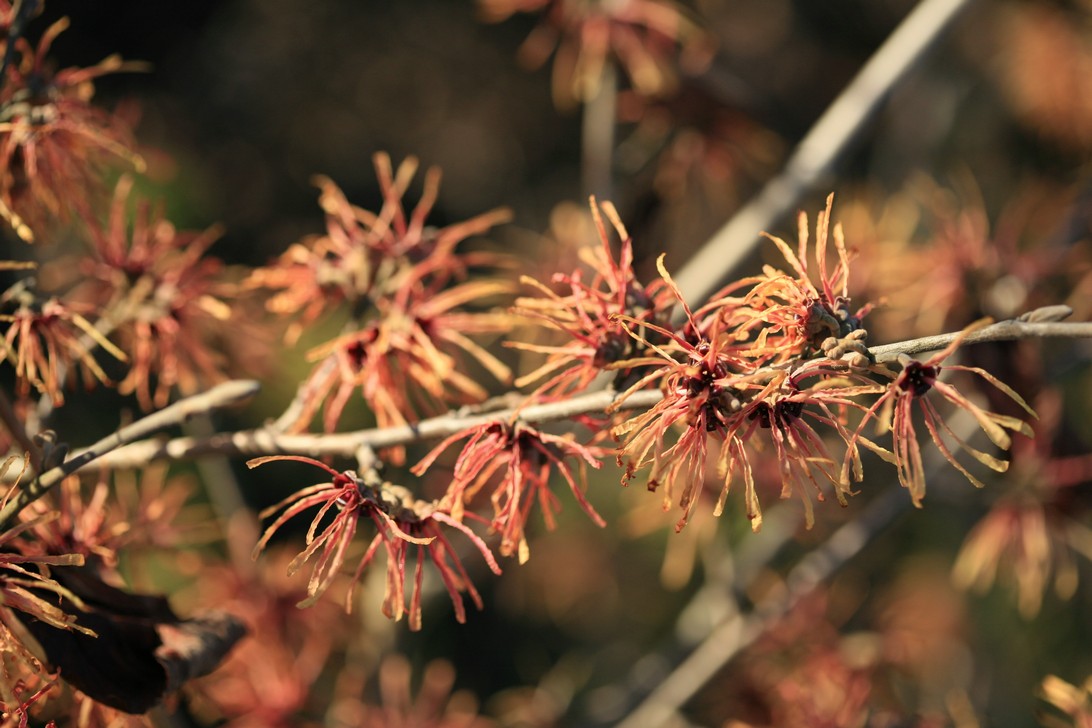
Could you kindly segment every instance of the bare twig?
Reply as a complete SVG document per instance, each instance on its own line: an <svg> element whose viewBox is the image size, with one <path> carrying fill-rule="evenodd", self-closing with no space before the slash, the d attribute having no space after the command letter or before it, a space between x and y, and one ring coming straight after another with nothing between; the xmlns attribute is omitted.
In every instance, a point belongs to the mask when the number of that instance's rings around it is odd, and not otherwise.
<svg viewBox="0 0 1092 728"><path fill-rule="evenodd" d="M706 299L735 273L760 239L758 233L772 228L784 216L797 208L803 195L829 173L835 161L871 117L883 99L971 0L923 0L904 20L815 124L797 147L780 174L768 182L761 192L734 215L688 262L674 278L692 302Z"/></svg>
<svg viewBox="0 0 1092 728"><path fill-rule="evenodd" d="M51 488L65 478L106 454L134 441L147 437L157 431L183 422L195 415L243 402L256 394L261 386L256 381L248 380L235 380L218 385L207 391L181 400L120 429L92 445L73 454L71 458L39 475L13 495L0 510L0 531L5 530L11 520L27 505L43 495Z"/></svg>
<svg viewBox="0 0 1092 728"><path fill-rule="evenodd" d="M249 457L290 453L321 457L353 458L362 446L378 449L445 437L464 429L492 421L517 419L528 424L562 420L586 414L602 413L614 404L619 410L642 409L652 406L663 397L659 390L638 391L616 406L614 401L618 393L605 390L576 396L562 401L508 408L482 413L465 413L460 410L405 426L367 429L343 433L321 434L287 434L270 427L231 433L221 433L205 438L182 437L166 441L135 442L113 452L99 461L99 467L132 467L159 459L182 460L214 453ZM967 337L964 344L1031 338L1092 338L1092 322L1066 323L1017 319L993 324ZM900 352L909 354L945 348L957 334L951 333L876 347L870 350L882 361L894 360Z"/></svg>
<svg viewBox="0 0 1092 728"><path fill-rule="evenodd" d="M1092 338L1092 322L1079 322L1065 323L1054 320L1043 320L1035 316L1045 309L1039 309L1023 317L996 323L965 336L963 345L1034 338ZM910 355L943 349L957 337L958 333L949 333L869 348L878 361L892 361L902 354ZM1062 307L1047 307L1057 314L1063 313L1057 309L1064 309L1065 315L1072 311L1063 305Z"/></svg>

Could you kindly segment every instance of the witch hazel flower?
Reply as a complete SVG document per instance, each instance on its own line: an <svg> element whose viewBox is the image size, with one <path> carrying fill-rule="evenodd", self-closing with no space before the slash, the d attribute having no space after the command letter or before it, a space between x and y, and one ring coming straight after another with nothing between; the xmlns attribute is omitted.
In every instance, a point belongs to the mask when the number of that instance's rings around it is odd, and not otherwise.
<svg viewBox="0 0 1092 728"><path fill-rule="evenodd" d="M604 451L596 446L579 444L573 435L552 435L518 421L512 423L494 420L456 433L442 441L411 470L419 476L433 466L439 456L456 442L467 440L453 467L452 480L442 502L454 518L462 518L467 504L483 489L492 486L490 499L494 510L491 528L501 534L500 553L505 556L518 555L520 563L526 562L530 554L525 532L531 509L538 503L548 530L555 528L555 516L561 504L549 484L554 471L560 475L583 510L596 525L605 527L605 522L585 498L586 467L599 468ZM573 459L576 464L575 472L565 459Z"/></svg>
<svg viewBox="0 0 1092 728"><path fill-rule="evenodd" d="M556 291L528 276L520 278L523 283L533 287L539 295L518 298L512 312L564 333L570 339L562 344L534 344L522 342L506 342L511 348L547 354L547 359L541 366L516 380L515 384L521 387L545 379L534 391L544 396L557 396L583 390L611 364L639 356L641 341L632 339L614 315L625 315L635 322L664 322L673 304L669 291L660 279L644 286L635 277L632 239L611 202L598 202L593 196L590 200L591 213L599 236L599 246L581 249L581 258L586 267L570 274L556 273L551 280L560 290ZM621 243L618 258L612 251L612 237L607 221ZM631 372L620 369L617 377L624 381Z"/></svg>
<svg viewBox="0 0 1092 728"><path fill-rule="evenodd" d="M0 306L14 308L0 315L0 321L10 324L0 337L4 356L15 368L17 395L27 397L32 388L49 397L56 406L64 405L63 389L67 375L78 367L82 369L84 382L89 389L95 382L108 383L109 377L95 359L94 349L99 346L119 361L127 361L127 356L97 330L80 312L81 307L67 304L53 297L42 301L28 289L18 284L0 296Z"/></svg>
<svg viewBox="0 0 1092 728"><path fill-rule="evenodd" d="M971 415L981 430L998 449L1007 450L1012 446L1011 432L1033 437L1033 431L1026 422L1018 418L985 410L952 385L940 378L943 370L964 372L976 375L1007 396L1031 417L1036 417L1034 410L1013 390L990 373L978 367L943 363L959 348L967 336L991 323L988 318L966 327L946 348L923 362L904 355L898 360L902 368L898 374L886 371L891 380L885 392L870 406L857 430L859 436L870 419L877 418L881 433L890 431L892 438L892 452L900 483L908 489L915 506L920 507L925 493L925 472L913 415L915 409L919 411L932 441L945 459L977 487L983 487L983 483L958 461L944 439L944 434L981 464L997 472L1006 472L1009 463L974 447L952 429L929 395L935 392L941 399Z"/></svg>
<svg viewBox="0 0 1092 728"><path fill-rule="evenodd" d="M376 300L377 316L359 329L343 335L312 350L307 357L317 363L306 385L310 393L298 422L307 423L315 412L324 407L323 424L326 431L334 431L353 393L358 391L374 413L378 427L402 426L423 416L440 414L451 404L469 404L486 399L489 391L467 373L467 363L472 361L503 383L512 377L509 368L470 337L503 332L511 326L509 314L460 310L465 305L509 292L510 286L503 281L475 280L445 288L428 278L404 281L402 290L395 298Z"/></svg>
<svg viewBox="0 0 1092 728"><path fill-rule="evenodd" d="M798 216L798 240L796 252L784 239L766 234L783 256L791 269L789 274L766 265L750 293L744 298L744 303L754 320L762 322L763 345L769 350L777 352L782 361L832 348L838 342L846 341L845 347L858 354L851 359L861 367L868 361L867 351L860 342L863 319L871 309L870 304L853 311L848 289L851 256L840 224L830 226L833 198L833 193L827 197L825 209L816 216L815 245L810 245L809 221L805 212ZM828 250L832 240L837 259L832 268L828 266ZM832 338L835 343L823 344ZM814 268L810 259L814 253Z"/></svg>
<svg viewBox="0 0 1092 728"><path fill-rule="evenodd" d="M499 575L501 570L486 543L459 519L453 517L437 504L418 500L406 488L382 480L373 469L362 476L353 471L337 471L321 462L305 456L277 455L248 460L248 467L254 468L272 461L298 461L319 467L331 476L331 480L303 488L262 512L262 518L281 512L268 527L254 549L255 558L263 550L277 530L294 517L314 507L318 507L305 538L305 549L290 562L288 569L290 576L314 559L307 587L308 598L298 605L304 607L314 604L330 587L344 564L360 523L368 520L376 527L376 533L356 567L346 599L346 611L350 610L354 587L381 549L385 552L387 575L383 613L395 621L407 616L410 629L421 629L421 603L425 561L431 561L451 599L456 619L464 623L466 616L463 594L479 609L484 605L448 535L449 528L467 537L492 571ZM406 566L411 557L417 558L410 577ZM409 580L409 600L405 597Z"/></svg>
<svg viewBox="0 0 1092 728"><path fill-rule="evenodd" d="M206 252L220 237L221 227L214 226L202 231L180 230L164 216L163 207L138 198L132 215L129 210L133 195L133 178L124 175L118 181L106 224L88 223L93 250L80 264L85 277L73 294L97 308L111 308L119 340L133 361L118 390L124 394L135 394L143 410L166 406L175 390L184 395L194 394L202 388L225 378L226 361L220 346L229 329L238 334L241 318L232 310L233 288L223 279L224 262Z"/></svg>
<svg viewBox="0 0 1092 728"><path fill-rule="evenodd" d="M308 326L342 305L365 312L373 301L396 294L406 275L420 275L416 267L424 265L432 275L446 282L466 276L469 267L497 266L502 260L492 253L456 253L455 248L468 237L483 234L496 225L511 220L511 211L500 207L470 219L440 228L426 224L438 196L441 176L439 168L430 168L426 173L422 197L410 211L403 200L419 166L416 158L408 157L395 170L387 153L377 153L373 159L383 201L378 214L350 203L340 188L326 176L314 179L320 190L319 203L326 216L326 234L310 236L296 243L270 265L252 272L246 286L276 291L266 303L270 312L293 319L285 337L293 344Z"/></svg>
<svg viewBox="0 0 1092 728"><path fill-rule="evenodd" d="M0 214L24 240L31 241L58 221L69 220L73 211L85 216L103 190L109 167L117 161L141 171L144 163L132 149L131 132L120 118L92 105L95 78L113 72L141 69L142 65L124 62L115 54L93 66L52 71L45 60L55 38L69 26L65 17L47 28L34 48L24 38L5 40L15 44L17 61L5 65L5 77L0 80L0 197Z"/></svg>

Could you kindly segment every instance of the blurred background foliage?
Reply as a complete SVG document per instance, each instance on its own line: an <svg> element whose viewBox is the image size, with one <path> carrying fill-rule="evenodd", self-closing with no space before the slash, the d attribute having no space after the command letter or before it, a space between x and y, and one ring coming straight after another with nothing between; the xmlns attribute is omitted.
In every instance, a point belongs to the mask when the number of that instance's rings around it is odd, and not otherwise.
<svg viewBox="0 0 1092 728"><path fill-rule="evenodd" d="M558 110L551 98L550 70L520 68L516 52L540 20L530 13L484 24L474 3L460 0L114 0L48 0L40 25L67 14L73 25L54 45L58 66L88 65L113 52L152 63L150 72L110 75L97 83L97 101L134 117L150 181L179 227L227 226L212 251L230 264L260 266L323 224L311 176L327 174L366 210L381 205L370 157L380 149L442 167L445 177L431 223L440 227L503 204L513 208L515 221L490 237L548 275L582 210L580 110ZM1049 673L1078 685L1092 670L1092 583L1088 545L1092 383L1088 345L1034 343L977 349L970 355L1055 417L1038 450L1016 448L1030 463L976 492L953 471L931 480L925 510L906 513L771 633L709 681L682 713L695 725L1030 725L1043 706L1035 691ZM982 315L1008 316L1036 305L1070 303L1084 319L1092 310L1088 252L1092 216L1092 6L1083 1L997 0L973 5L891 96L825 182L801 207L814 212L831 189L850 244L859 250L857 300L887 298L870 330L875 342L959 329ZM487 606L457 626L441 591L427 607L424 630L415 634L383 620L374 604L361 605L330 640L330 660L301 702L299 724L351 725L342 697L379 688L370 671L353 680L339 665L376 665L379 654L402 652L419 677L435 658L453 663L455 687L475 693L487 715L509 725L611 725L701 637L730 600L734 551L767 533L751 534L738 505L718 521L701 512L681 535L640 486L622 491L610 467L592 479L589 495L610 526L597 530L568 497L556 532L535 525L529 564L504 563L504 576L479 580ZM676 269L776 171L794 145L915 3L908 0L695 0L688 6L717 44L711 64L662 98L640 101L622 89L613 172L614 199L633 236L645 277L660 251ZM987 517L1018 512L1027 503L1046 514L1047 558L1035 560L1033 540L997 553L1000 577L977 592L956 588L951 571L970 532ZM862 510L874 494L899 487L893 472L877 467L847 508L821 507L815 530L799 533L749 588L745 600L784 588L784 570ZM251 424L277 414L307 370L303 345L254 365L268 386ZM299 484L267 469L258 476L238 474L248 503L260 509ZM171 559L159 583L182 565L200 583L206 561ZM1077 470L1064 487L1046 482L1062 457ZM1054 593L1052 568L1081 575ZM378 603L382 571L366 587L364 601ZM772 232L788 236L795 222L783 219ZM1069 544L1060 523L1081 525Z"/></svg>

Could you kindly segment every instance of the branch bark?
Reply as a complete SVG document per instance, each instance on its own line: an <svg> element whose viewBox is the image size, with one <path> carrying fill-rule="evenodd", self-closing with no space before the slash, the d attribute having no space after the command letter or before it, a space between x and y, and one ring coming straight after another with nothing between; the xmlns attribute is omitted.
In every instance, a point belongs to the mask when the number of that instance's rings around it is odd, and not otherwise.
<svg viewBox="0 0 1092 728"><path fill-rule="evenodd" d="M0 507L0 531L6 530L14 517L25 507L42 496L63 479L111 452L128 444L146 437L160 430L183 422L195 415L244 402L256 394L260 388L259 382L250 380L236 380L220 384L207 391L181 400L120 429L90 446L74 453L72 457L40 474L24 486L16 490Z"/></svg>
<svg viewBox="0 0 1092 728"><path fill-rule="evenodd" d="M402 427L365 429L351 432L323 434L285 434L273 426L231 433L220 433L204 438L185 437L168 440L147 440L126 445L96 460L94 467L133 468L160 459L185 460L213 453L249 457L280 454L301 454L319 458L330 457L353 458L362 446L377 449L446 437L469 427L497 420L519 420L530 424L562 420L585 414L603 414L619 394L607 389L544 404L525 404L484 413L460 410ZM1036 319L1036 311L1024 317L994 324L967 337L964 344L1034 338L1092 338L1092 322L1066 323ZM901 353L911 354L943 349L958 333L950 333L870 348L879 361L892 361ZM660 390L645 390L633 394L617 406L618 410L644 409L655 405L662 397ZM1049 316L1061 316L1060 307L1051 307Z"/></svg>
<svg viewBox="0 0 1092 728"><path fill-rule="evenodd" d="M760 193L739 210L704 245L674 277L690 301L703 301L734 276L760 239L759 232L771 230L780 219L798 208L801 198L829 173L837 159L877 110L884 98L944 32L971 0L923 0L906 18L824 113L797 146L781 173L769 181Z"/></svg>

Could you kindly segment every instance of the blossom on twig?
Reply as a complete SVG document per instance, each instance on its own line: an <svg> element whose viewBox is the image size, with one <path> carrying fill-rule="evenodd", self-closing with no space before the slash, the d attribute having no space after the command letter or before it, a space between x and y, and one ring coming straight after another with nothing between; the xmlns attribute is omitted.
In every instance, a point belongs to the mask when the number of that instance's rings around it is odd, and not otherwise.
<svg viewBox="0 0 1092 728"><path fill-rule="evenodd" d="M457 620L462 623L466 617L462 595L464 591L478 609L482 608L482 600L442 527L453 528L467 536L493 572L499 574L500 570L487 544L467 526L444 511L436 504L417 500L406 488L383 481L373 470L364 478L351 471L339 472L312 458L286 455L257 458L247 462L251 468L273 461L287 460L307 463L323 469L332 476L331 481L306 487L262 512L263 518L282 511L267 528L254 550L255 558L276 531L293 517L315 506L318 510L307 532L305 549L293 559L288 568L291 575L309 561L316 558L307 587L308 598L299 603L301 607L313 604L330 586L345 560L361 520L370 520L378 530L359 562L351 579L354 586L382 546L387 556L387 578L383 612L395 621L408 613L410 629L419 630L421 626L421 591L425 558L432 560L451 599ZM412 548L417 547L408 607L406 603L407 560ZM346 598L346 609L351 608L352 586Z"/></svg>
<svg viewBox="0 0 1092 728"><path fill-rule="evenodd" d="M226 284L218 281L223 266L220 260L205 253L221 234L216 226L202 232L177 230L163 215L162 205L153 209L147 201L139 200L130 225L128 207L133 185L132 179L124 175L117 184L107 224L88 223L94 250L81 264L86 277L76 294L94 305L110 311L123 349L131 354L132 365L118 389L124 394L135 393L143 410L166 406L175 386L184 395L194 394L206 385L224 379L222 355L217 352L214 339L225 334L234 315L227 300L232 293Z"/></svg>
<svg viewBox="0 0 1092 728"><path fill-rule="evenodd" d="M578 270L571 274L556 273L551 280L563 288L557 293L530 277L522 277L523 282L534 287L540 295L518 298L512 311L568 335L570 340L558 346L516 342L505 342L513 348L548 354L547 360L540 367L516 380L516 386L524 386L550 376L535 390L538 395L555 396L583 390L612 363L641 357L641 341L631 338L614 315L625 315L637 325L644 322L664 322L674 303L670 292L660 278L646 286L639 283L635 277L632 239L611 202L599 202L592 196L590 206L600 241L600 246L582 249L581 257L590 270L590 279L585 282L585 271ZM603 218L609 221L620 241L620 255L615 259L611 247L611 235ZM630 373L622 369L617 377L623 382Z"/></svg>
<svg viewBox="0 0 1092 728"><path fill-rule="evenodd" d="M317 409L325 406L323 422L326 431L334 431L351 394L358 389L374 413L378 427L406 425L422 416L441 414L449 404L469 404L485 399L488 391L466 373L465 361L470 358L500 381L511 378L507 367L469 336L504 331L511 325L508 315L460 311L460 306L510 290L507 284L497 281L471 281L440 290L432 281L405 281L403 290L392 300L376 300L377 317L357 331L345 334L309 352L308 358L318 363L308 381L309 394L299 421L306 424ZM334 366L323 364L332 359Z"/></svg>
<svg viewBox="0 0 1092 728"><path fill-rule="evenodd" d="M561 507L548 483L555 469L564 479L580 506L595 524L602 527L606 524L584 496L586 466L600 468L601 448L578 443L572 435L562 436L548 434L522 423L509 424L501 421L492 421L454 434L441 442L412 469L415 474L421 475L431 467L439 455L457 441L467 439L454 465L452 479L442 502L454 518L462 518L465 505L492 480L494 475L504 467L503 473L491 496L494 512L491 527L501 534L500 553L507 557L517 552L521 563L530 558L525 529L530 510L537 501L548 529L555 528L554 516ZM574 457L578 466L577 473L564 461Z"/></svg>
<svg viewBox="0 0 1092 728"><path fill-rule="evenodd" d="M902 370L897 375L880 367L876 370L892 379L886 390L869 408L857 430L859 435L869 420L878 417L881 431L890 431L893 439L892 451L900 483L909 490L914 504L920 508L925 492L925 473L913 417L915 403L922 414L925 425L933 442L944 458L978 488L984 484L960 463L942 437L944 432L977 461L997 472L1005 472L1009 463L973 447L955 433L927 395L933 390L951 404L968 412L995 446L1006 451L1013 444L1009 431L1032 436L1032 429L1021 419L984 410L951 384L940 380L942 369L976 374L1012 400L1034 418L1035 413L1016 392L988 372L978 367L942 364L959 346L968 334L989 324L990 320L982 320L964 329L946 348L924 361L901 358Z"/></svg>

